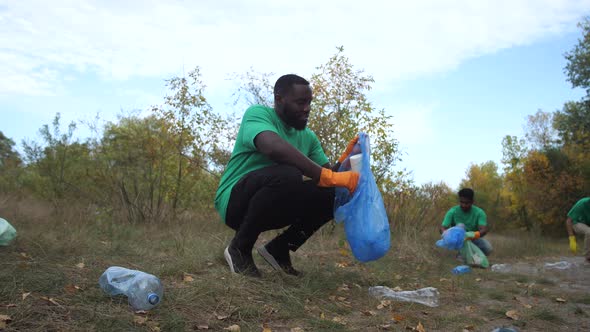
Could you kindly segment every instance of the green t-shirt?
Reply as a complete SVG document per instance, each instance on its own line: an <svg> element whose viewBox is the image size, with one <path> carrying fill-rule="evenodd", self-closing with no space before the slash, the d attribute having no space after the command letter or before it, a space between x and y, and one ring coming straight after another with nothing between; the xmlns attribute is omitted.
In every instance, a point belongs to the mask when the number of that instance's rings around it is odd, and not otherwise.
<svg viewBox="0 0 590 332"><path fill-rule="evenodd" d="M583 223L590 226L590 197L586 197L579 200L571 209L568 213L567 216L572 219L573 224L579 223Z"/></svg>
<svg viewBox="0 0 590 332"><path fill-rule="evenodd" d="M442 227L448 228L463 223L466 231L478 231L480 226L487 226L487 220L485 212L480 208L474 205L473 204L468 212L464 212L459 205L458 205L451 208L446 214L442 223Z"/></svg>
<svg viewBox="0 0 590 332"><path fill-rule="evenodd" d="M215 207L225 222L226 211L233 186L246 174L258 169L277 164L257 150L254 142L255 136L264 131L272 131L289 143L313 161L319 165L323 165L329 162L315 133L308 128L298 130L285 124L276 113L274 109L259 105L254 105L247 109L243 117L230 160L221 179L215 198Z"/></svg>

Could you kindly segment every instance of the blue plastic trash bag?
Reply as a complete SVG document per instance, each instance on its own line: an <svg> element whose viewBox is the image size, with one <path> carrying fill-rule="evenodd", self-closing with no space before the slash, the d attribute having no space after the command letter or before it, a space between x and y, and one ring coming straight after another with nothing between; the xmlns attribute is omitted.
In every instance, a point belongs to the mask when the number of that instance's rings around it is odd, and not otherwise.
<svg viewBox="0 0 590 332"><path fill-rule="evenodd" d="M17 234L16 230L15 229L9 222L4 219L0 218L0 246L7 246L13 241Z"/></svg>
<svg viewBox="0 0 590 332"><path fill-rule="evenodd" d="M442 234L442 238L436 242L436 246L451 250L459 250L463 248L465 237L465 231L464 227L461 223L460 225L452 227L448 229Z"/></svg>
<svg viewBox="0 0 590 332"><path fill-rule="evenodd" d="M334 217L337 222L344 222L346 237L355 258L362 262L367 262L381 258L390 249L390 231L389 222L381 195L370 167L370 145L368 136L364 133L360 133L358 142L352 154L358 153L359 149L362 156L359 182L355 191L351 196L346 188L336 188L335 207ZM350 155L341 166L339 171L350 171Z"/></svg>

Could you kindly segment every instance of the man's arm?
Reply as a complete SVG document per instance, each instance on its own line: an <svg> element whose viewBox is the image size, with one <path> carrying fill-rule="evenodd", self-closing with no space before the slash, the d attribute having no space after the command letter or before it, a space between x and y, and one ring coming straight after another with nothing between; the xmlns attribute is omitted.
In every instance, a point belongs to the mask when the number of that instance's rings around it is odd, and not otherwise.
<svg viewBox="0 0 590 332"><path fill-rule="evenodd" d="M483 237L486 233L487 235L488 230L489 230L488 226L480 225L478 228L478 229L480 233L480 237Z"/></svg>
<svg viewBox="0 0 590 332"><path fill-rule="evenodd" d="M271 131L264 131L255 136L254 143L258 151L263 154L273 161L280 164L285 164L293 166L302 171L303 175L307 176L313 179L314 182L318 182L321 174L322 168L298 150L275 133Z"/></svg>

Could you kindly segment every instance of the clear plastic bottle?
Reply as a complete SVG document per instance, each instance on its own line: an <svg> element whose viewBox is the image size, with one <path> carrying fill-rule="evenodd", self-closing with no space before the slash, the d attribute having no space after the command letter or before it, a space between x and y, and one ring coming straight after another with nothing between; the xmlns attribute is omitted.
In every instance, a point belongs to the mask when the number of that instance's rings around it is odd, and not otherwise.
<svg viewBox="0 0 590 332"><path fill-rule="evenodd" d="M427 287L412 291L395 291L387 287L383 286L375 286L369 288L369 294L376 297L383 298L387 298L407 302L414 302L418 303L423 304L430 307L437 307L439 304L439 293L437 289L433 287Z"/></svg>
<svg viewBox="0 0 590 332"><path fill-rule="evenodd" d="M467 265L459 265L452 269L452 273L456 275L459 275L471 272L471 268Z"/></svg>
<svg viewBox="0 0 590 332"><path fill-rule="evenodd" d="M128 269L122 267L114 266L108 268L99 279L99 284L102 289L111 296L120 295L127 295L130 306L135 310L149 310L157 306L162 299L163 293L163 286L159 279L153 275L141 271Z"/></svg>

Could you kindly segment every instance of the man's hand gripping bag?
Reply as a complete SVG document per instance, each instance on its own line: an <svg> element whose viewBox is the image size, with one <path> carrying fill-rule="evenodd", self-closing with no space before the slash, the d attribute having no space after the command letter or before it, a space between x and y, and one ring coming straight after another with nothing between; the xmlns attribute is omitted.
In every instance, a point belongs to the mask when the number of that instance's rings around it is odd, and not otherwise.
<svg viewBox="0 0 590 332"><path fill-rule="evenodd" d="M360 176L357 188L351 196L346 188L336 188L335 207L334 217L337 222L344 222L346 237L355 258L362 262L377 260L386 254L390 247L390 228L382 197L370 167L370 148L369 137L364 133L360 133L358 142L351 155L342 164L339 171L350 171L350 157L355 154L362 153Z"/></svg>

